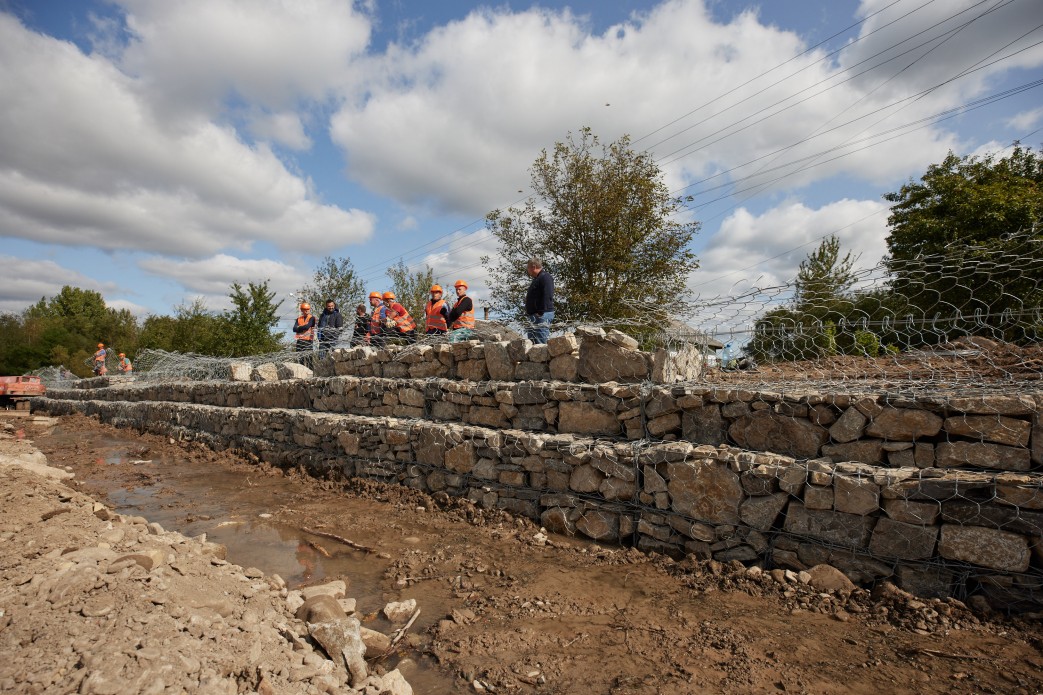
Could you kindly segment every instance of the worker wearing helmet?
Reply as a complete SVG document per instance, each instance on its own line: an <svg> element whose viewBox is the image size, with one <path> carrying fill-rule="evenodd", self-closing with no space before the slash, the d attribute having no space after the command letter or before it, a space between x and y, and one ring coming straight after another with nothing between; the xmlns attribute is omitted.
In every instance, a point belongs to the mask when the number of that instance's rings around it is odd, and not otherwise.
<svg viewBox="0 0 1043 695"><path fill-rule="evenodd" d="M386 318L386 309L382 302L382 295L378 292L374 291L369 293L369 302L372 309L367 333L365 337L365 342L380 347L384 346L385 340L384 322Z"/></svg>
<svg viewBox="0 0 1043 695"><path fill-rule="evenodd" d="M532 279L525 298L525 313L529 322L527 337L535 344L546 344L549 338L550 327L554 316L554 305L553 300L554 286L553 277L542 266L542 262L537 258L533 257L528 260L526 268L527 275Z"/></svg>
<svg viewBox="0 0 1043 695"><path fill-rule="evenodd" d="M103 343L98 343L98 349L93 356L93 373L97 376L103 376L107 375L107 368L106 364L107 352Z"/></svg>
<svg viewBox="0 0 1043 695"><path fill-rule="evenodd" d="M295 350L299 352L312 351L316 334L316 320L315 316L311 314L311 309L310 304L303 301L300 305L301 314L297 318L293 327L293 331L296 337Z"/></svg>
<svg viewBox="0 0 1043 695"><path fill-rule="evenodd" d="M386 311L384 324L390 334L405 338L407 343L416 343L416 324L404 306L398 303L393 292L387 291L382 296L383 302Z"/></svg>
<svg viewBox="0 0 1043 695"><path fill-rule="evenodd" d="M126 357L125 353L120 352L118 356L119 357L118 368L120 372L124 374L128 374L132 372L133 368L131 361Z"/></svg>
<svg viewBox="0 0 1043 695"><path fill-rule="evenodd" d="M447 319L452 330L449 336L450 342L456 342L470 339L473 335L475 324L475 314L472 299L467 295L468 285L465 280L459 279L454 285L457 299Z"/></svg>
<svg viewBox="0 0 1043 695"><path fill-rule="evenodd" d="M442 298L442 287L438 285L433 285L430 290L430 301L425 305L426 325L425 333L428 335L443 335L447 333L449 324L448 320L449 314L449 309L446 303Z"/></svg>

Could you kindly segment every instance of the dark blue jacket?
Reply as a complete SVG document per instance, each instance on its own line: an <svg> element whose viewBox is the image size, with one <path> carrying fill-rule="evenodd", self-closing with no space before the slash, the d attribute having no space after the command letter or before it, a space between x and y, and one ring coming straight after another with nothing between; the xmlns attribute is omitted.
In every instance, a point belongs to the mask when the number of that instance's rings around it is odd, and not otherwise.
<svg viewBox="0 0 1043 695"><path fill-rule="evenodd" d="M554 311L553 297L554 287L552 276L543 268L538 275L533 278L526 293L525 304L525 314L531 316Z"/></svg>
<svg viewBox="0 0 1043 695"><path fill-rule="evenodd" d="M319 336L321 341L334 341L339 337L343 324L343 320L339 310L336 306L332 311L324 309L318 320Z"/></svg>

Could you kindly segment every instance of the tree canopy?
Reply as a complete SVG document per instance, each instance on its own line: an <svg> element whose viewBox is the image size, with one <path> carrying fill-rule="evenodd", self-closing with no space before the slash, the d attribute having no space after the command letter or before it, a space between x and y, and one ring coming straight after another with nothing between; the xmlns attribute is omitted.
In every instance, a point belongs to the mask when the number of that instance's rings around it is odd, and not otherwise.
<svg viewBox="0 0 1043 695"><path fill-rule="evenodd" d="M315 269L312 281L298 291L298 297L312 304L317 314L321 313L324 302L328 299L333 299L342 310L347 306L352 306L362 301L364 294L363 282L354 269L351 259L344 257L337 258L326 256Z"/></svg>
<svg viewBox="0 0 1043 695"><path fill-rule="evenodd" d="M533 194L522 207L491 211L486 218L487 226L499 243L498 261L492 268L491 306L507 316L521 316L528 279L525 274L526 259L535 255L555 277L556 318L575 319L582 317L617 319L643 315L649 306L683 301L688 294L686 279L699 263L689 244L700 223L681 221L687 199L671 195L651 154L631 149L629 135L605 146L590 128L582 128L577 137L570 133L564 142L558 142L550 152L543 150L530 169Z"/></svg>

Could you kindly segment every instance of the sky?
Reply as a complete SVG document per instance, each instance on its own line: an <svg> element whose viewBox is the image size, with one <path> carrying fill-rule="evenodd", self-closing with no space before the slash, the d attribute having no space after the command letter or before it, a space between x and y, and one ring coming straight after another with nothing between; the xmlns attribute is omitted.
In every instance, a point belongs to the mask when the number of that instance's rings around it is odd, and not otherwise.
<svg viewBox="0 0 1043 695"><path fill-rule="evenodd" d="M479 310L489 293L483 255L496 255L496 243L482 222L489 211L522 204L529 193L529 169L541 151L588 125L606 143L628 134L635 148L652 152L671 191L694 198L678 218L702 223L692 245L701 263L687 282L700 302L790 281L804 258L832 233L868 268L886 253L887 205L882 198L947 156L1001 154L1015 139L1037 148L1043 135L1043 18L1039 0L615 0L486 4L408 0L0 0L0 311L17 312L68 285L100 291L108 304L145 318L201 298L212 310L224 310L230 284L269 280L288 323L296 312L295 295L324 256L349 257L370 291L388 289L387 267L400 261L417 270L429 264L440 282L468 279Z"/></svg>

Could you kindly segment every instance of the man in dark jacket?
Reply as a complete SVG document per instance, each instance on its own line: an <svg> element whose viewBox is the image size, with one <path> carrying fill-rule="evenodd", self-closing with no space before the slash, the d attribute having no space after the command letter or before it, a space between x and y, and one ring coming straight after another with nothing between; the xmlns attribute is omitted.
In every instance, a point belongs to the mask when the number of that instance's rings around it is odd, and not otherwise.
<svg viewBox="0 0 1043 695"><path fill-rule="evenodd" d="M350 343L352 346L365 345L368 332L370 328L370 317L364 304L358 304L356 308L356 317L353 332Z"/></svg>
<svg viewBox="0 0 1043 695"><path fill-rule="evenodd" d="M535 344L546 344L549 337L550 328L554 315L553 295L554 289L553 279L549 272L543 269L541 261L534 257L528 260L526 271L532 279L525 298L525 313L529 322L527 337Z"/></svg>
<svg viewBox="0 0 1043 695"><path fill-rule="evenodd" d="M326 299L324 310L318 319L319 345L320 350L329 350L333 348L340 336L343 325L343 319L339 310L335 302L331 299Z"/></svg>

